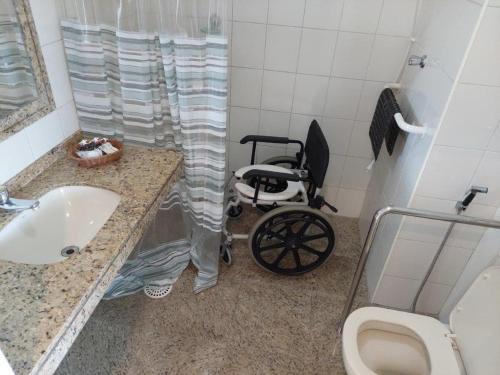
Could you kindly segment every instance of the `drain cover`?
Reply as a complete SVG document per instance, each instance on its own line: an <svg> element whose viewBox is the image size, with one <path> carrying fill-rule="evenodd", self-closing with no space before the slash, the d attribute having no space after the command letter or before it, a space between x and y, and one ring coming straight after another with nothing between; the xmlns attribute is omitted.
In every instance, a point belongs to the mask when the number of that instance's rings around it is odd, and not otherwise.
<svg viewBox="0 0 500 375"><path fill-rule="evenodd" d="M80 252L80 248L77 246L67 246L61 250L61 256L66 257L70 257L76 254L79 254Z"/></svg>

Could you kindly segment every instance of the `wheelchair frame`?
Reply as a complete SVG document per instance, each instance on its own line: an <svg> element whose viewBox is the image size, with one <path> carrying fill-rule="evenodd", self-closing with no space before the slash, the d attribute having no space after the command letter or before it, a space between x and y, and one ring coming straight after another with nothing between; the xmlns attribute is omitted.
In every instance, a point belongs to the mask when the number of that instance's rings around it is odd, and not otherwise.
<svg viewBox="0 0 500 375"><path fill-rule="evenodd" d="M321 189L328 166L328 156L325 161L325 154L329 156L328 145L318 124L315 120L311 123L305 147L302 141L279 137L248 135L241 139L240 144L252 143L251 165L255 165L256 146L258 142L281 144L297 144L301 147L294 157L286 156L273 158L266 160L262 164L268 163L272 165L283 164L289 164L292 168L289 173L279 172L262 169L250 169L241 176L242 180L254 182L254 188L255 192L253 198L248 197L233 188L229 189L232 194L228 199L228 203L224 212L223 227L224 243L221 249L228 257L226 263L231 264L230 250L233 240L242 240L249 239L251 233L255 236L254 227L250 233L233 233L227 229L227 223L230 216L230 211L239 207L241 203L248 204L254 207L260 206L271 207L296 207L295 212L301 212L301 207L320 210L323 205L327 205L333 212L337 212L336 208L327 203L321 195ZM257 199L262 187L267 188L271 179L283 182L302 182L298 194L289 200L278 200L274 201ZM304 168L306 169L301 169L304 155L311 157L318 164L313 171L309 167L307 159ZM311 211L305 210L302 212L312 215ZM230 185L234 179L236 174L232 175ZM304 182L309 182L309 187L305 187ZM330 226L331 233L334 241L333 231ZM319 212L316 216L321 216Z"/></svg>
<svg viewBox="0 0 500 375"><path fill-rule="evenodd" d="M275 202L259 200L255 198L247 198L238 192L229 197L223 220L223 227L222 231L225 238L225 245L231 245L233 239L239 239L244 240L249 238L249 233L243 234L232 233L227 228L227 222L229 218L228 212L234 207L238 207L242 202L256 207L257 205L270 206L275 206L279 207L284 206L309 206L309 201L305 188L300 195L302 197L306 197L307 200L302 199L301 201L275 201ZM260 189L256 189L256 195L257 197ZM245 178L246 174L242 177Z"/></svg>

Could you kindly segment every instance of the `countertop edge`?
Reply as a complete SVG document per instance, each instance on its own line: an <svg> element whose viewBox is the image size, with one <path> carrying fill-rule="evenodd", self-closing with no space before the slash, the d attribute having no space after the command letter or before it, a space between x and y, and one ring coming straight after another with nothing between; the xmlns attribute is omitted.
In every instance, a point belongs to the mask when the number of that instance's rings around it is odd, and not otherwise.
<svg viewBox="0 0 500 375"><path fill-rule="evenodd" d="M117 273L132 252L155 215L165 196L177 181L182 173L182 164L183 158L179 158L178 162L172 174L166 181L162 189L141 220L135 226L131 231L130 235L119 252L108 264L101 274L100 278L96 279L73 312L62 327L60 333L55 337L45 353L41 356L29 374L50 374L54 373L98 304L101 300Z"/></svg>

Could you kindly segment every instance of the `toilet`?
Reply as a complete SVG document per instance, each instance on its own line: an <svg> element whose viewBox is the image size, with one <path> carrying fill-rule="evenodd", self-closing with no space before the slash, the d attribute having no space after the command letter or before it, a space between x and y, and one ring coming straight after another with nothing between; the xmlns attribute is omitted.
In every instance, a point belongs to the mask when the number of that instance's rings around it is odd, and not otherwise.
<svg viewBox="0 0 500 375"><path fill-rule="evenodd" d="M345 323L342 336L344 365L348 375L493 375L500 374L500 265L486 269L480 274L451 312L448 326L431 317L376 307L361 308L350 314Z"/></svg>

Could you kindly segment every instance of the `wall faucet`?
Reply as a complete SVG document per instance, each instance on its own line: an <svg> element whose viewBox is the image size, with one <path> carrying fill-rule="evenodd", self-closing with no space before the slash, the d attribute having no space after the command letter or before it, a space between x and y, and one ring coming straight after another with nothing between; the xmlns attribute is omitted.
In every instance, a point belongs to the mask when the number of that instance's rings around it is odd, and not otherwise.
<svg viewBox="0 0 500 375"><path fill-rule="evenodd" d="M40 204L38 200L27 200L11 198L8 190L6 186L0 186L0 209L11 211L21 211L30 209L34 209L38 208Z"/></svg>
<svg viewBox="0 0 500 375"><path fill-rule="evenodd" d="M427 55L420 55L422 56L415 55L411 55L408 59L408 65L411 66L420 66L420 68L424 68L426 65Z"/></svg>
<svg viewBox="0 0 500 375"><path fill-rule="evenodd" d="M456 208L459 213L460 213L466 210L469 205L474 199L477 193L481 193L485 194L489 191L487 187L477 186L472 186L466 193L463 199L462 200L457 202L456 204Z"/></svg>

